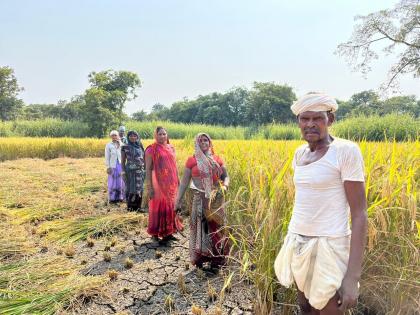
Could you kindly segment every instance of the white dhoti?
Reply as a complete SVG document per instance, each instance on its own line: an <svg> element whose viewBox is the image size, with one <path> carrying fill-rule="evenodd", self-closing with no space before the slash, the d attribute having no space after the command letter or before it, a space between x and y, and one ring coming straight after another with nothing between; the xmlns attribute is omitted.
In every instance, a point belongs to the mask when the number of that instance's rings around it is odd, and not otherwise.
<svg viewBox="0 0 420 315"><path fill-rule="evenodd" d="M276 275L280 283L284 286L289 287L295 281L299 290L302 291L313 308L321 310L335 294L340 287L347 269L350 247L350 235L343 237L311 237L295 234L289 232L285 239L284 243L275 261L274 266Z"/></svg>

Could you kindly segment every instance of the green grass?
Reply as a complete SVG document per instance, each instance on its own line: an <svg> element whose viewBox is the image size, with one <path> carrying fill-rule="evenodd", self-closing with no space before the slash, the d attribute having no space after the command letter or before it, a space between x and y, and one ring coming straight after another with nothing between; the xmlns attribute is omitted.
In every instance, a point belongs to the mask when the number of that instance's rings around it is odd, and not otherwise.
<svg viewBox="0 0 420 315"><path fill-rule="evenodd" d="M214 139L262 139L285 140L298 140L301 136L296 124L270 124L263 126L253 126L251 121L249 126L230 127L195 124L186 124L163 121L155 121L139 122L129 120L125 125L127 130L136 130L143 139L152 139L154 131L157 126L165 126L171 139L193 139L198 132L206 132ZM420 133L420 120L407 115L390 114L382 117L375 116L350 118L336 122L332 128L332 133L337 136L355 140L381 141L394 139L398 141L416 140ZM80 138L87 137L89 130L88 126L82 122L62 121L55 119L43 119L45 120L27 121L0 122L0 137L52 137L57 138L61 137Z"/></svg>
<svg viewBox="0 0 420 315"><path fill-rule="evenodd" d="M153 139L155 130L157 126L162 126L166 128L171 139L181 139L186 138L193 139L195 135L201 132L207 133L214 139L245 139L245 127L230 127L195 124L186 124L163 121L140 122L130 121L125 124L127 130L136 130L143 139Z"/></svg>
<svg viewBox="0 0 420 315"><path fill-rule="evenodd" d="M362 140L371 141L383 141L395 139L397 141L408 141L417 139L420 135L420 119L415 119L408 115L403 115L391 114L383 117L374 116L349 118L339 122L333 126L333 132L336 136L348 139L352 139L358 141Z"/></svg>

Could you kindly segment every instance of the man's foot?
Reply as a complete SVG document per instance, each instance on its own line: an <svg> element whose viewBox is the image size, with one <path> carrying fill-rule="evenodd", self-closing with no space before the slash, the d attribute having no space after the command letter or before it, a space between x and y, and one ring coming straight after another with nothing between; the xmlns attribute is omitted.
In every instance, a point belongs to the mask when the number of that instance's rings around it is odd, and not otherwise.
<svg viewBox="0 0 420 315"><path fill-rule="evenodd" d="M157 236L153 236L151 237L153 242L160 242L159 238Z"/></svg>

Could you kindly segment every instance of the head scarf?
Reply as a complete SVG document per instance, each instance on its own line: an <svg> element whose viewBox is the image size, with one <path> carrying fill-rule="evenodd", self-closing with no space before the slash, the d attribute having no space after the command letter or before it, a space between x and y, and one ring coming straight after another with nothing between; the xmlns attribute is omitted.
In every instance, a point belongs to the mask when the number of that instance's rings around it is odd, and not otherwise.
<svg viewBox="0 0 420 315"><path fill-rule="evenodd" d="M163 127L157 127L154 132L154 138L156 143L158 143L158 132L163 129L164 130L167 132L167 130ZM170 144L168 132L167 134L167 139L166 144Z"/></svg>
<svg viewBox="0 0 420 315"><path fill-rule="evenodd" d="M210 197L213 184L213 175L220 176L222 172L220 165L215 161L214 156L214 152L211 139L209 135L205 133L199 133L195 139L195 152L194 156L197 162L197 166L199 170L201 179L205 193L205 197L208 198ZM207 152L203 152L200 147L200 139L203 135L209 139L209 149Z"/></svg>
<svg viewBox="0 0 420 315"><path fill-rule="evenodd" d="M118 130L120 132L125 132L126 129L125 126L120 126Z"/></svg>
<svg viewBox="0 0 420 315"><path fill-rule="evenodd" d="M114 135L119 136L118 131L114 130L112 130L109 135L110 137Z"/></svg>
<svg viewBox="0 0 420 315"><path fill-rule="evenodd" d="M127 145L139 149L137 148L141 148L144 152L144 150L143 146L140 140L139 134L135 131L134 130L130 130L127 134ZM137 136L137 140L135 142L131 142L130 137L130 135L135 135Z"/></svg>
<svg viewBox="0 0 420 315"><path fill-rule="evenodd" d="M320 93L309 93L299 98L291 107L292 112L297 116L302 113L308 111L313 111L317 112L322 111L329 111L334 112L338 109L338 105L334 98L326 94Z"/></svg>

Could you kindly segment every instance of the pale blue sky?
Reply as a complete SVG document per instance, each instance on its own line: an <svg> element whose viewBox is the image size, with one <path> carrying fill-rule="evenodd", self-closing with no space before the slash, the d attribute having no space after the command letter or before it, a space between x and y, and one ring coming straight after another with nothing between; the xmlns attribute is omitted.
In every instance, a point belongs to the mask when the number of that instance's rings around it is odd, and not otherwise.
<svg viewBox="0 0 420 315"><path fill-rule="evenodd" d="M274 1L216 0L207 1L191 0L107 1L103 0L39 1L0 0L0 65L13 67L19 82L26 90L20 95L26 103L53 103L83 92L88 86L88 72L108 69L133 71L139 74L144 86L138 90L139 98L127 105L127 112L131 113L139 109L150 109L152 105L158 102L168 105L184 97L193 98L200 94L218 91L223 92L234 86L251 87L253 81L271 81L290 84L298 95L314 90L323 91L342 99L346 99L356 92L368 89L376 89L386 77L387 68L393 58L387 58L373 64L373 70L365 80L360 73L352 73L345 60L333 54L337 45L350 37L353 29L355 15L368 13L393 6L397 1L381 0L317 0ZM407 77L401 81L401 93L420 95L420 81Z"/></svg>

